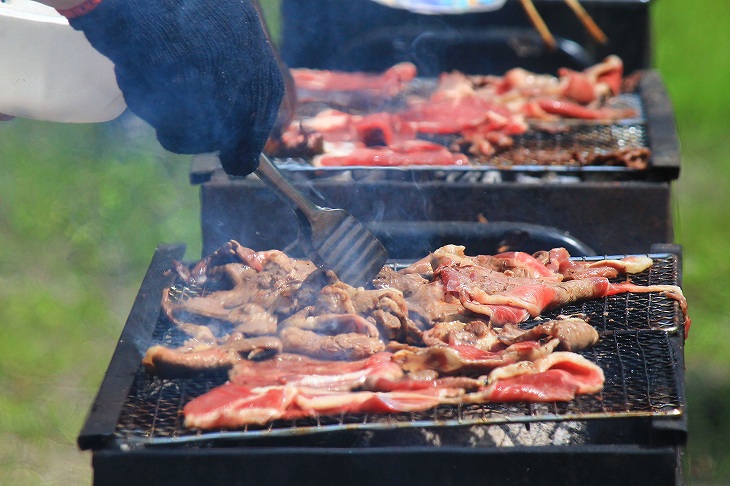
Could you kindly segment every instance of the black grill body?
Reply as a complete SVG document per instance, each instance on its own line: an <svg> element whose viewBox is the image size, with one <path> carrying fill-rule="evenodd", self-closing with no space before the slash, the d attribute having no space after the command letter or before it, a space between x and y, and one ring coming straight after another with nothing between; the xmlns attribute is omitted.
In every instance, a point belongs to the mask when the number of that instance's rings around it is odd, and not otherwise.
<svg viewBox="0 0 730 486"><path fill-rule="evenodd" d="M162 380L148 376L139 364L146 347L156 343L180 344L182 339L159 312L162 289L172 281L167 269L184 255L183 246L163 246L155 253L93 406L79 437L80 448L93 450L94 484L192 484L231 483L310 484L394 482L462 484L466 480L481 482L485 478L507 484L575 484L586 481L595 484L682 484L681 457L686 438L682 317L674 301L652 294L617 296L571 305L560 312L587 314L601 335L600 343L585 353L602 366L608 380L601 395L581 397L570 403L536 404L488 404L483 406L441 407L425 413L382 416L336 417L276 422L265 428L205 432L183 428L181 410L187 401L226 380L224 375ZM638 284L679 283L679 253L655 253L655 266L633 279ZM671 245L654 248L662 251L679 249Z"/></svg>
<svg viewBox="0 0 730 486"><path fill-rule="evenodd" d="M619 447L584 446L578 451L567 451L562 447L528 448L518 447L507 450L469 450L447 447L437 449L407 448L397 446L366 449L297 448L293 449L248 448L202 449L183 451L159 450L101 451L94 454L95 486L139 484L177 485L182 484L291 484L312 485L347 484L368 486L374 484L400 484L407 485L430 484L457 485L472 482L483 485L488 477L489 484L570 485L588 484L611 486L618 484L644 486L682 485L682 481L675 473L677 454L674 448Z"/></svg>

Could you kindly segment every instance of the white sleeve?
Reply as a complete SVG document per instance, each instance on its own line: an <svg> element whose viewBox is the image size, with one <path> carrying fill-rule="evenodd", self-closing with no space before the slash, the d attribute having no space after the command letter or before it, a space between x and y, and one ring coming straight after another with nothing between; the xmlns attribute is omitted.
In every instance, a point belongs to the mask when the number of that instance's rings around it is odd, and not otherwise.
<svg viewBox="0 0 730 486"><path fill-rule="evenodd" d="M37 2L59 10L64 10L72 8L84 2L86 0L37 0Z"/></svg>
<svg viewBox="0 0 730 486"><path fill-rule="evenodd" d="M6 0L0 3L0 39L3 47L0 51L0 113L48 121L89 123L111 120L120 115L126 107L122 94L117 85L113 63L93 48L82 33L75 30L69 25L67 19L56 12L53 8L28 0Z"/></svg>

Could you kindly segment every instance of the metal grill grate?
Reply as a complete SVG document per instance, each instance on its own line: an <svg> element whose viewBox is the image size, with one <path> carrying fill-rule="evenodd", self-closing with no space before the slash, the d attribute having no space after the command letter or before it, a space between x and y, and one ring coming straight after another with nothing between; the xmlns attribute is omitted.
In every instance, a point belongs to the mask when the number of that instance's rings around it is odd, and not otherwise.
<svg viewBox="0 0 730 486"><path fill-rule="evenodd" d="M581 354L599 365L604 371L606 379L603 391L597 395L581 396L572 402L540 404L503 404L495 403L461 406L440 406L427 412L384 415L353 415L275 422L264 428L249 428L233 431L204 432L183 427L182 407L190 400L227 381L226 372L186 379L160 379L149 375L140 367L117 424L114 438L126 443L158 444L228 439L244 439L266 437L289 437L328 432L445 427L487 424L491 425L542 422L557 423L601 418L681 416L683 408L677 359L671 340L676 338L680 313L673 300L657 294L616 295L566 307L553 314L585 314L601 335L599 343ZM677 261L672 255L651 255L655 262L651 269L631 278L636 284L671 284L677 282ZM166 319L159 318L151 344L180 345L187 337L170 326Z"/></svg>
<svg viewBox="0 0 730 486"><path fill-rule="evenodd" d="M573 127L567 131L554 133L543 131L532 131L520 136L514 137L515 147L505 152L497 154L489 161L488 165L500 166L561 165L579 167L578 161L567 162L563 160L565 155L577 155L584 156L603 154L626 149L647 147L646 133L643 125L634 124L630 125L581 125ZM553 157L540 156L541 152L548 154Z"/></svg>

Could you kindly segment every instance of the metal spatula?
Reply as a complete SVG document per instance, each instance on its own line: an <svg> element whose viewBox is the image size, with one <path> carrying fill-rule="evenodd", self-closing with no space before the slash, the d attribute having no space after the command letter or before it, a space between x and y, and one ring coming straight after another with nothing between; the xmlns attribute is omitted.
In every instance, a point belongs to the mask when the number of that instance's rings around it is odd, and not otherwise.
<svg viewBox="0 0 730 486"><path fill-rule="evenodd" d="M285 200L290 203L299 220L301 233L299 242L314 263L331 270L344 282L355 287L366 286L383 267L388 257L387 251L378 239L364 226L345 210L324 208L315 204L290 183L269 159L263 153L260 158L260 164L255 173Z"/></svg>

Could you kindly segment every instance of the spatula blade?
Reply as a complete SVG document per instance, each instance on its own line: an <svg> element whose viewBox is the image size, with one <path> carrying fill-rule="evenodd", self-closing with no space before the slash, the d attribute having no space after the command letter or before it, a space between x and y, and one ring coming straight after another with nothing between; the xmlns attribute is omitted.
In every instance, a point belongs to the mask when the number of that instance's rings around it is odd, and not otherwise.
<svg viewBox="0 0 730 486"><path fill-rule="evenodd" d="M339 279L348 284L357 287L365 286L370 283L386 263L388 256L386 249L378 239L361 223L345 210L322 208L315 217L310 217L310 221L302 222L310 228L302 227L302 234L309 240L306 245L312 253L311 258L318 264L333 271Z"/></svg>
<svg viewBox="0 0 730 486"><path fill-rule="evenodd" d="M262 153L259 166L255 172L258 176L280 195L282 199L290 203L299 219L301 233L300 244L314 262L334 271L339 278L346 283L358 287L368 285L383 267L388 257L387 252L384 247L371 232L345 210L324 208L314 203L289 182L272 162Z"/></svg>

